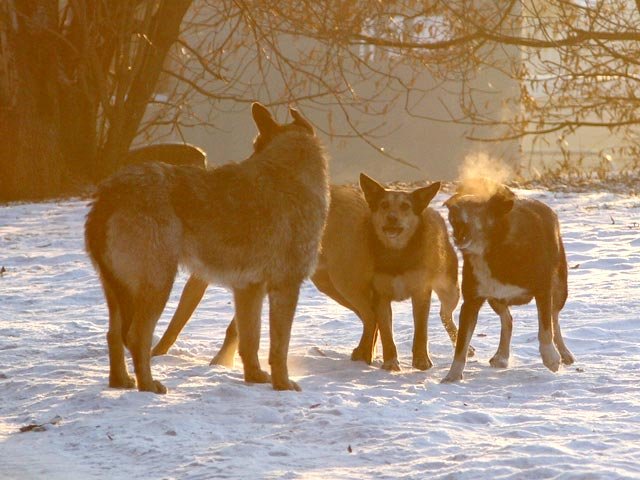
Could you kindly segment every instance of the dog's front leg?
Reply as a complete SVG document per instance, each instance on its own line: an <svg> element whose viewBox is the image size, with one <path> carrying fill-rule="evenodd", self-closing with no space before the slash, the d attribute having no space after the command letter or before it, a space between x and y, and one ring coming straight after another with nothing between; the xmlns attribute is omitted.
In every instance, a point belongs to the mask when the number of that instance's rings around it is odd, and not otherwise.
<svg viewBox="0 0 640 480"><path fill-rule="evenodd" d="M539 331L538 335L539 341L539 349L544 365L550 370L554 372L558 371L560 363L561 357L553 342L552 307L551 292L547 291L535 296L539 322Z"/></svg>
<svg viewBox="0 0 640 480"><path fill-rule="evenodd" d="M449 383L458 381L463 378L463 371L466 364L467 353L469 346L477 321L479 311L485 300L484 298L478 298L476 297L469 300L464 300L460 311L459 328L455 350L454 359L447 375L442 379L441 383Z"/></svg>
<svg viewBox="0 0 640 480"><path fill-rule="evenodd" d="M251 284L243 288L233 288L235 308L236 313L235 317L239 338L239 353L243 362L244 368L244 378L247 383L268 383L271 379L270 375L261 369L258 358L258 353L260 337L262 303L264 296L264 288L262 284Z"/></svg>
<svg viewBox="0 0 640 480"><path fill-rule="evenodd" d="M412 363L413 367L420 370L426 370L434 366L429 356L428 343L428 319L431 301L431 289L412 295L412 304L414 324L414 335L412 351L413 356Z"/></svg>
<svg viewBox="0 0 640 480"><path fill-rule="evenodd" d="M293 320L298 299L300 283L293 284L282 284L269 287L269 311L270 333L270 348L269 361L271 368L273 389L278 390L301 390L298 384L289 379L287 363L288 351Z"/></svg>
<svg viewBox="0 0 640 480"><path fill-rule="evenodd" d="M396 347L393 338L391 299L377 295L374 301L375 305L376 317L379 329L383 350L383 363L381 368L390 371L400 371L400 367Z"/></svg>

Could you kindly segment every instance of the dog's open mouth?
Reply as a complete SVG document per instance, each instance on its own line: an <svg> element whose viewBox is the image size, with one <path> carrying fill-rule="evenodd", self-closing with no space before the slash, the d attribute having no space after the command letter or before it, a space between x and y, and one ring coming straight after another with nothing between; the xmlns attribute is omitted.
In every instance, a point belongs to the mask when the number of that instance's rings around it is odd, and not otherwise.
<svg viewBox="0 0 640 480"><path fill-rule="evenodd" d="M393 238L398 236L402 233L404 229L402 227L394 226L383 226L382 229L383 233L388 237Z"/></svg>

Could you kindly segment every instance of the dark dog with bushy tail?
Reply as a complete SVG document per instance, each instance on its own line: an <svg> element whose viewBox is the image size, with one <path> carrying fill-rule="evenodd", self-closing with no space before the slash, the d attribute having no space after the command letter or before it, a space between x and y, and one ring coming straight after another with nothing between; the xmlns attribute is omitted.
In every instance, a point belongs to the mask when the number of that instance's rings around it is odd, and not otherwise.
<svg viewBox="0 0 640 480"><path fill-rule="evenodd" d="M275 390L300 389L288 376L287 359L291 328L301 282L315 271L321 236L329 206L327 159L311 125L295 110L291 110L294 122L280 126L262 105L255 103L251 109L258 131L252 156L239 164L230 164L208 171L196 167L161 164L144 164L126 168L101 184L87 217L85 234L87 250L100 276L109 311L108 341L110 364L109 386L117 388L133 388L136 382L129 376L125 363L124 346L131 351L139 390L164 393L167 389L152 377L150 365L152 334L170 293L178 267L182 266L204 281L230 287L233 291L239 340L239 352L243 361L245 382L263 383L271 381ZM271 376L261 369L258 359L261 307L265 294L269 297L270 353Z"/></svg>

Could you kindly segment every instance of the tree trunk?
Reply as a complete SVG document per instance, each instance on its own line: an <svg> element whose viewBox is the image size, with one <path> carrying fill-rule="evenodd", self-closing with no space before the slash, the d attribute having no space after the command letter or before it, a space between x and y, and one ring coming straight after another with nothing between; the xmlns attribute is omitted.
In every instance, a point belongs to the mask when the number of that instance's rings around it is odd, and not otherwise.
<svg viewBox="0 0 640 480"><path fill-rule="evenodd" d="M99 158L102 165L100 169L104 174L110 173L123 165L126 158L126 154L137 132L162 70L165 59L169 49L179 36L179 28L184 16L193 0L163 0L152 19L150 31L148 36L149 42L142 43L139 62L140 66L134 74L124 105L117 116L110 118L110 126L108 138Z"/></svg>
<svg viewBox="0 0 640 480"><path fill-rule="evenodd" d="M0 202L48 198L77 192L79 186L98 181L122 165L152 95L168 51L179 35L179 28L192 0L167 0L130 3L126 0L112 0L106 3L84 0L66 3L55 0L3 0L0 4ZM107 133L102 138L98 132L99 115L106 117ZM138 51L138 56L130 60L129 53ZM62 10L68 14L62 19L58 18ZM141 12L145 12L145 21L140 21ZM115 77L108 71L115 66ZM125 75L117 75L118 67Z"/></svg>
<svg viewBox="0 0 640 480"><path fill-rule="evenodd" d="M58 119L60 108L56 83L57 61L55 46L48 33L57 27L57 1L26 0L5 3L1 13L8 21L0 24L3 60L3 68L0 72L7 81L1 83L4 90L0 96L0 201L9 201L23 199L40 199L61 194L68 185L63 160Z"/></svg>

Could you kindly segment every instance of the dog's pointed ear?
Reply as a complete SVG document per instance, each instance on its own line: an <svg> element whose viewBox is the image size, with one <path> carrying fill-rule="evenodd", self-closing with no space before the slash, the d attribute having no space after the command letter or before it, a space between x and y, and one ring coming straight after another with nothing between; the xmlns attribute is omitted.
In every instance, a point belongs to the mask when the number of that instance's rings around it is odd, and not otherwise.
<svg viewBox="0 0 640 480"><path fill-rule="evenodd" d="M457 193L453 195L443 203L443 206L448 207L446 208L450 210L458 208L457 202L460 196L461 195Z"/></svg>
<svg viewBox="0 0 640 480"><path fill-rule="evenodd" d="M315 131L312 125L301 115L299 111L293 108L290 108L289 111L294 120L294 124L298 125L308 130L310 134L315 135Z"/></svg>
<svg viewBox="0 0 640 480"><path fill-rule="evenodd" d="M501 186L499 190L490 198L488 203L489 211L498 216L502 216L508 214L513 207L516 199L515 193L505 186Z"/></svg>
<svg viewBox="0 0 640 480"><path fill-rule="evenodd" d="M442 183L436 182L428 186L417 189L413 191L410 195L414 213L417 214L421 214L424 209L428 206L431 201L438 192Z"/></svg>
<svg viewBox="0 0 640 480"><path fill-rule="evenodd" d="M274 119L270 112L264 106L258 102L254 102L252 105L252 115L257 128L260 134L263 135L269 136L273 134L279 125L277 123Z"/></svg>
<svg viewBox="0 0 640 480"><path fill-rule="evenodd" d="M369 206L372 210L376 210L379 202L385 193L385 188L377 182L365 174L360 172L360 187L364 194L366 200Z"/></svg>

